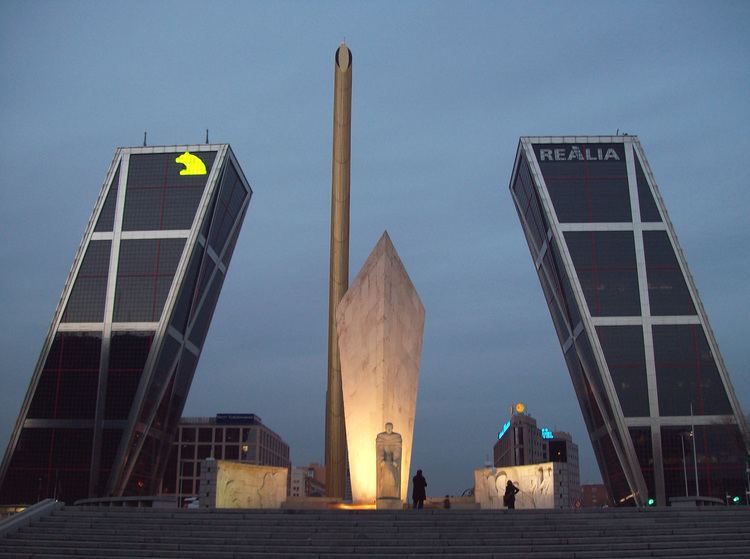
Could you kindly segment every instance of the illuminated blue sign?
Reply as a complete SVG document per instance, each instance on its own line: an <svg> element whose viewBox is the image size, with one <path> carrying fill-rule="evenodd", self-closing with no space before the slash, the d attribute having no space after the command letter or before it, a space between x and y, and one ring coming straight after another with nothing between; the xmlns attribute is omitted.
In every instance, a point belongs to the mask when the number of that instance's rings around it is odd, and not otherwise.
<svg viewBox="0 0 750 559"><path fill-rule="evenodd" d="M544 439L554 439L553 432L547 428L542 427L541 430L541 437Z"/></svg>
<svg viewBox="0 0 750 559"><path fill-rule="evenodd" d="M501 439L506 432L509 428L511 423L512 422L508 421L502 426L502 428L498 435L498 440Z"/></svg>

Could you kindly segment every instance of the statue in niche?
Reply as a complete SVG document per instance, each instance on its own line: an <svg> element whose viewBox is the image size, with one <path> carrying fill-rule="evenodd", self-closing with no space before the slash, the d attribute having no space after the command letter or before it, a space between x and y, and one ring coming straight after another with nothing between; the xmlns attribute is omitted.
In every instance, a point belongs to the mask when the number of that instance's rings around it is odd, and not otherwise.
<svg viewBox="0 0 750 559"><path fill-rule="evenodd" d="M378 499L401 499L401 466L402 438L400 434L393 431L393 424L389 422L385 424L385 431L378 434L376 438L377 479L376 494Z"/></svg>

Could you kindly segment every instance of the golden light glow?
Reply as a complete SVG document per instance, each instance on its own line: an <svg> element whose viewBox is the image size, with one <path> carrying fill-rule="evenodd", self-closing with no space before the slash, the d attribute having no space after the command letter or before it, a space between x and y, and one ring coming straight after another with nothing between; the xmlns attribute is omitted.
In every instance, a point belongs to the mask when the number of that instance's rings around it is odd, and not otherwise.
<svg viewBox="0 0 750 559"><path fill-rule="evenodd" d="M366 504L355 504L337 503L329 506L329 508L339 510L376 510L376 503Z"/></svg>
<svg viewBox="0 0 750 559"><path fill-rule="evenodd" d="M525 404L518 402L515 407L517 413L523 413L525 409Z"/></svg>
<svg viewBox="0 0 750 559"><path fill-rule="evenodd" d="M186 167L180 171L180 175L207 175L207 170L205 164L199 157L186 151L174 160L178 163L182 164Z"/></svg>

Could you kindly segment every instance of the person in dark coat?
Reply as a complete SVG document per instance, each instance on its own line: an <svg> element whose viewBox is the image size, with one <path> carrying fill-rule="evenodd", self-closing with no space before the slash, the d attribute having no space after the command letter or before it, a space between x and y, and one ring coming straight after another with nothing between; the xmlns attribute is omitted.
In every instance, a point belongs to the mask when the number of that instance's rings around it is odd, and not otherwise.
<svg viewBox="0 0 750 559"><path fill-rule="evenodd" d="M413 478L413 488L412 492L413 508L416 509L422 509L426 495L426 489L427 483L425 478L423 477L422 470L417 470L416 474Z"/></svg>
<svg viewBox="0 0 750 559"><path fill-rule="evenodd" d="M504 503L508 509L515 509L515 496L520 490L514 485L513 485L512 481L508 480L506 487L505 493L503 499Z"/></svg>

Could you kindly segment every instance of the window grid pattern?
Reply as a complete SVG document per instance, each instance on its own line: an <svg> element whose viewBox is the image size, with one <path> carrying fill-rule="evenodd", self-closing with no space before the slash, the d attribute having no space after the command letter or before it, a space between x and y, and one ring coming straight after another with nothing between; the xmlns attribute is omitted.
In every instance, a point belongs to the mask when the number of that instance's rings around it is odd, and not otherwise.
<svg viewBox="0 0 750 559"><path fill-rule="evenodd" d="M123 231L162 230L190 230L217 152L195 152L206 165L206 175L179 175L185 166L175 161L179 154L173 153L135 154L130 156L125 204L123 219Z"/></svg>
<svg viewBox="0 0 750 559"><path fill-rule="evenodd" d="M684 319L675 319L673 326L661 319L653 327L650 317L697 316L697 308L670 237L671 228L658 198L648 181L637 140L625 137L621 142L606 141L585 143L523 139L516 171L511 183L519 216L525 216L522 170L524 158L533 154L544 181L535 186L550 198L555 214L545 216L554 228L550 251L560 271L560 283L565 282L569 269L561 264L554 242L564 237L592 322L586 321L582 338L593 325L597 334L592 340L600 346L614 389L600 385L598 362L586 344L563 342L566 360L590 434L598 439L602 432L594 418L599 411L580 365L590 372L597 391L609 398L618 398L624 417L650 418L657 405L648 399L650 385L661 416L689 416L692 401L696 419L702 415L732 416L733 412L719 367L701 324L684 324ZM651 439L651 430L660 428L654 417L651 427L633 427L630 432L636 457L620 439L619 429L612 432L607 444L595 443L594 448L604 471L616 450L621 450L625 460L620 469L623 486L617 489L619 480L605 480L615 494L637 490L627 488L625 471L641 469L649 496L662 497L661 474L653 473L654 453L667 455L660 438ZM552 290L542 273L538 274L558 333L558 320L550 303ZM532 221L522 221L533 258L537 259ZM633 323L643 315L640 303L647 296L651 314L642 317L643 326ZM722 497L714 484L701 494ZM669 498L668 464L665 458L665 481ZM636 220L631 213L631 198L639 211ZM741 444L737 444L735 457L747 452ZM539 271L552 268L546 256ZM643 259L635 253L642 240ZM628 171L627 158L632 158L633 167ZM610 417L613 411L605 408L602 413ZM609 146L616 150L605 158ZM639 223L653 224L644 230ZM737 424L727 426L739 432ZM633 223L621 228L617 223Z"/></svg>
<svg viewBox="0 0 750 559"><path fill-rule="evenodd" d="M115 298L114 322L155 322L159 320L185 245L185 239L133 239L121 241Z"/></svg>
<svg viewBox="0 0 750 559"><path fill-rule="evenodd" d="M46 359L27 417L37 419L93 419L97 397L101 343L101 333L58 332Z"/></svg>
<svg viewBox="0 0 750 559"><path fill-rule="evenodd" d="M118 163L118 166L110 186L94 230L96 232L108 232L113 231L114 222L116 207L117 194L119 186L119 179L120 167Z"/></svg>
<svg viewBox="0 0 750 559"><path fill-rule="evenodd" d="M640 316L640 300L638 278L633 233L628 231L589 231L587 232L566 232L564 236L591 315L596 316Z"/></svg>
<svg viewBox="0 0 750 559"><path fill-rule="evenodd" d="M520 159L518 173L513 188L521 207L519 211L524 217L529 226L534 242L533 248L536 254L541 248L546 239L548 226L541 209L541 205L531 176L526 158L522 156Z"/></svg>
<svg viewBox="0 0 750 559"><path fill-rule="evenodd" d="M594 145L580 144L572 147L564 144L534 144L534 148L551 200L560 223L568 223L627 222L632 221L627 171L624 150L621 144ZM574 151L575 147L578 151L573 155L592 153L598 158L598 150L614 149L617 157L609 160L591 160L567 159ZM542 155L541 150L563 151L562 160L550 160ZM602 157L607 153L603 150Z"/></svg>
<svg viewBox="0 0 750 559"><path fill-rule="evenodd" d="M103 318L108 279L111 245L111 241L107 240L90 241L78 272L61 320L65 323L96 322L102 322Z"/></svg>
<svg viewBox="0 0 750 559"><path fill-rule="evenodd" d="M728 398L720 378L715 360L701 325L659 325L653 326L654 357L655 361L658 387L660 416L690 416L692 403L692 415L720 415L732 413Z"/></svg>
<svg viewBox="0 0 750 559"><path fill-rule="evenodd" d="M637 188L641 221L644 222L661 222L662 220L659 211L638 157L634 149L633 154L636 173Z"/></svg>
<svg viewBox="0 0 750 559"><path fill-rule="evenodd" d="M185 499L200 494L201 461L212 456L215 460L236 460L250 464L284 467L290 467L289 446L274 432L261 424L228 426L208 423L182 423L171 449L161 494L177 494L179 506L183 506Z"/></svg>
<svg viewBox="0 0 750 559"><path fill-rule="evenodd" d="M150 351L154 336L154 332L115 332L111 336L105 410L105 419L127 419Z"/></svg>
<svg viewBox="0 0 750 559"><path fill-rule="evenodd" d="M733 496L744 495L746 479L745 448L739 429L736 425L696 425L694 431L688 426L662 426L661 431L666 497L696 496L695 481L696 462L693 457L693 446L695 442L695 454L697 458L698 486L701 496L714 496L723 499L728 495Z"/></svg>
<svg viewBox="0 0 750 559"><path fill-rule="evenodd" d="M649 403L646 364L643 331L641 326L601 326L596 328L597 333L623 413L625 417L649 417Z"/></svg>
<svg viewBox="0 0 750 559"><path fill-rule="evenodd" d="M220 254L228 239L232 228L242 208L247 192L236 170L230 161L227 165L221 183L218 200L209 233L208 242L217 254Z"/></svg>
<svg viewBox="0 0 750 559"><path fill-rule="evenodd" d="M673 248L666 231L643 231L643 237L645 258L648 281L648 290L651 314L657 316L696 315L696 310Z"/></svg>

